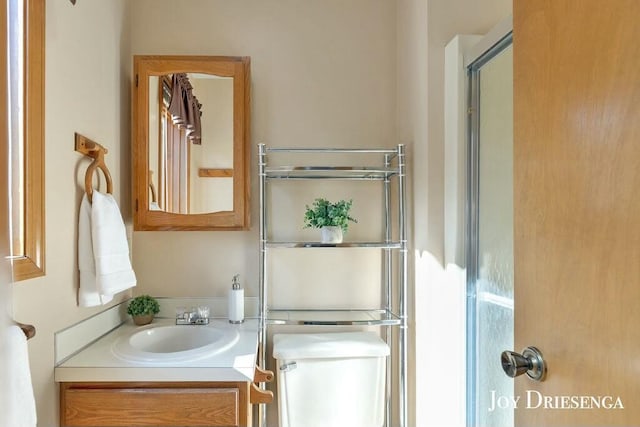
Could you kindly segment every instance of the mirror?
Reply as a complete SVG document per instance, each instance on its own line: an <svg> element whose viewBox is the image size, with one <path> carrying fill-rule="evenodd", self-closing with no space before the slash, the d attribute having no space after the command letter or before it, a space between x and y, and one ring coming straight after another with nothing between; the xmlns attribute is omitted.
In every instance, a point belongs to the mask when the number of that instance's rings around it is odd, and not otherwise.
<svg viewBox="0 0 640 427"><path fill-rule="evenodd" d="M249 228L249 93L250 59L245 57L189 56L134 56L133 143L134 230L245 230Z"/></svg>

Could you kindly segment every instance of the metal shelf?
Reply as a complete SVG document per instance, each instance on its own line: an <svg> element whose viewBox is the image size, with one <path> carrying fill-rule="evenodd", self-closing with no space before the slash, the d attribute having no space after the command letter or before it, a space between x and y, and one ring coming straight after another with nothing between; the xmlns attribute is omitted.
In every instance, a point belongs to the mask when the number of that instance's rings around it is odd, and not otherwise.
<svg viewBox="0 0 640 427"><path fill-rule="evenodd" d="M406 427L408 416L407 396L408 350L408 304L406 206L406 177L405 148L401 144L392 149L324 148L271 148L259 143L258 150L260 214L259 218L260 246L259 273L259 310L261 323L259 365L265 367L267 356L267 327L273 325L370 326L380 326L382 337L392 350L391 355L386 361L385 410L385 427L396 425ZM329 244L301 241L268 241L268 219L269 213L267 185L277 180L334 180L375 181L379 184L383 199L383 217L381 241ZM268 250L273 248L367 248L382 249L381 294L380 308L372 309L294 309L270 308L268 287L267 257L278 252ZM397 422L391 420L393 387L397 387ZM266 427L266 408L261 404L259 411L259 426ZM397 327L396 340L392 339L392 327ZM271 154L276 161L269 165ZM318 166L326 162L335 166ZM279 157L282 152L292 154ZM282 166L290 161L294 165ZM397 256L391 252L398 248Z"/></svg>
<svg viewBox="0 0 640 427"><path fill-rule="evenodd" d="M401 242L346 242L335 244L316 242L269 242L269 241L264 243L267 248L368 248L391 249L401 249L403 245Z"/></svg>
<svg viewBox="0 0 640 427"><path fill-rule="evenodd" d="M267 320L268 324L275 325L313 325L336 326L349 326L353 325L368 326L391 326L400 325L401 321L400 317L389 311L381 309L365 309L361 310L345 309L325 309L321 310L309 309L270 309L268 313Z"/></svg>
<svg viewBox="0 0 640 427"><path fill-rule="evenodd" d="M344 167L337 166L333 167L329 166L280 166L265 168L265 177L268 179L282 179L301 180L314 179L337 180L385 180L399 173L398 168L384 167L376 167L362 166L358 167L342 166Z"/></svg>
<svg viewBox="0 0 640 427"><path fill-rule="evenodd" d="M268 153L332 153L343 154L347 153L364 154L387 154L395 157L398 153L397 148L337 148L311 148L289 147L284 147L280 148L276 147L265 147L265 152Z"/></svg>

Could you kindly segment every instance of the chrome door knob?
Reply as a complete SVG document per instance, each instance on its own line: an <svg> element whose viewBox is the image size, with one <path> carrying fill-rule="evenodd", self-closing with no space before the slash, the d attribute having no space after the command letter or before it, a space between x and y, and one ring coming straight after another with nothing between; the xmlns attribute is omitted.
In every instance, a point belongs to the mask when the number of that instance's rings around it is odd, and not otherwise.
<svg viewBox="0 0 640 427"><path fill-rule="evenodd" d="M529 378L538 381L543 381L546 375L547 368L541 352L535 347L531 346L524 349L521 354L510 351L504 351L501 355L501 362L504 372L510 377L514 378L526 373Z"/></svg>

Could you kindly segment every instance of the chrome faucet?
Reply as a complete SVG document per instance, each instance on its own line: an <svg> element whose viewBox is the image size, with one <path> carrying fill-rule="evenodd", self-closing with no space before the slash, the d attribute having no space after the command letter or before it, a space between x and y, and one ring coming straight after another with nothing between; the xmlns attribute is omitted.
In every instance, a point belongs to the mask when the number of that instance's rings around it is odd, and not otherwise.
<svg viewBox="0 0 640 427"><path fill-rule="evenodd" d="M209 324L209 318L210 310L208 306L200 306L198 307L192 307L190 312L183 308L176 309L176 325L205 325Z"/></svg>

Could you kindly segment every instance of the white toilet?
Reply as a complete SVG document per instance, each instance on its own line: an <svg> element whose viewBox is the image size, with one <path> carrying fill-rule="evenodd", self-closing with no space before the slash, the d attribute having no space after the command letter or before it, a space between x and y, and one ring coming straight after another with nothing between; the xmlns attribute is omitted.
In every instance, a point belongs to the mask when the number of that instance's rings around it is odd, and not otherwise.
<svg viewBox="0 0 640 427"><path fill-rule="evenodd" d="M385 358L390 354L388 345L372 332L348 332L342 333L308 334L275 334L273 338L273 355L277 362L278 400L280 427L379 427L384 425Z"/></svg>

